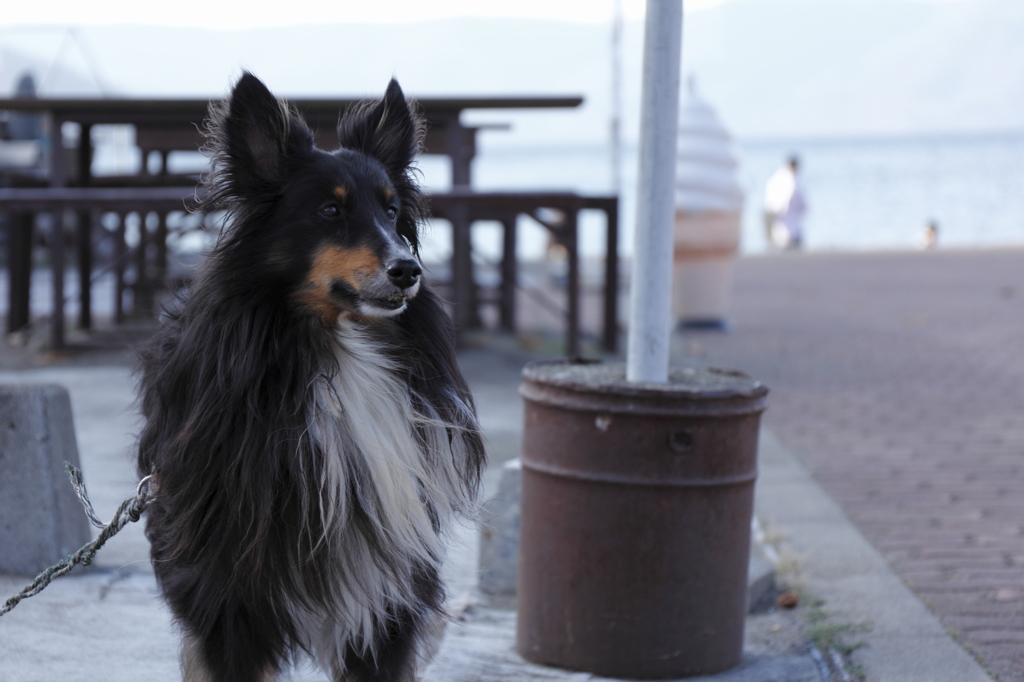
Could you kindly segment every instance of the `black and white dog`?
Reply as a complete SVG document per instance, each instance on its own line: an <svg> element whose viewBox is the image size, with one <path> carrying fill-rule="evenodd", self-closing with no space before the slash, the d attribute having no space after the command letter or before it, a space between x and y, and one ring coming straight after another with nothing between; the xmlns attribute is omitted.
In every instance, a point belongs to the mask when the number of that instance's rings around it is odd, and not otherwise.
<svg viewBox="0 0 1024 682"><path fill-rule="evenodd" d="M424 280L417 261L418 227L427 212L411 166L421 142L424 126L393 80L382 99L348 111L338 125L340 148L330 152L316 148L307 124L248 72L234 86L229 102L211 105L208 138L214 166L205 188L207 208L227 210L228 224L182 302L142 354L141 403L145 421L139 444L138 473L156 477L157 494L149 509L147 531L159 586L184 632L181 665L186 682L251 682L269 680L298 654L308 652L334 681L411 681L425 624L440 613L444 594L439 578L444 535L456 514L472 509L485 456L470 393L455 362L451 322Z"/></svg>

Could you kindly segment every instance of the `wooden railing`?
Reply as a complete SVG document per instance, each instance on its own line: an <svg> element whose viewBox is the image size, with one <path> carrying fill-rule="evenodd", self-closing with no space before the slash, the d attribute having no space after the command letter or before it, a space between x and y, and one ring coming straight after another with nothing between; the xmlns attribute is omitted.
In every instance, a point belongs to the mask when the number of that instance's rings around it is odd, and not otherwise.
<svg viewBox="0 0 1024 682"><path fill-rule="evenodd" d="M195 187L79 187L0 189L0 212L8 215L7 249L9 282L8 331L16 331L29 323L29 286L31 275L34 213L49 213L55 222L46 244L53 283L50 323L50 346L56 350L65 346L65 220L73 213L75 220L75 249L79 279L79 328L88 329L92 326L91 289L96 277L93 265L93 230L99 214L112 213L118 216L111 267L116 279L114 322L121 323L125 317L125 291L132 289L135 311L151 312L155 293L167 284L167 213L195 209L199 198ZM568 356L580 354L580 285L578 217L581 210L601 210L606 216L606 246L601 343L605 351L614 352L617 346L618 257L618 201L616 197L588 197L568 192L479 192L458 191L430 196L432 214L453 224L453 249L451 288L457 329L468 329L478 324L479 299L473 274L470 233L474 221L498 221L504 229L498 298L500 327L506 331L516 331L517 218L527 214L551 232L555 241L566 248L568 262L565 347ZM125 242L125 217L133 212L140 215L139 242L132 248ZM157 215L154 229L146 229L146 215ZM127 284L125 274L130 265L135 271L135 280Z"/></svg>

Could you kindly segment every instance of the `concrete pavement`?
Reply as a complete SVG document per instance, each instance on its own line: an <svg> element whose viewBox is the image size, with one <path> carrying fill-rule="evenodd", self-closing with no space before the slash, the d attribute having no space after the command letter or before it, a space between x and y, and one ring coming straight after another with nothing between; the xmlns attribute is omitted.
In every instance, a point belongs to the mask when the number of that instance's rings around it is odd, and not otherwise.
<svg viewBox="0 0 1024 682"><path fill-rule="evenodd" d="M1018 515L1024 374L1013 339L1024 339L1024 252L994 253L765 257L740 261L734 331L727 334L685 334L676 339L678 359L744 370L772 387L760 452L757 513L780 557L783 574L804 592L803 606L748 619L747 665L767 661L752 678L717 676L720 681L826 679L807 648L808 640L865 643L848 657L872 681L959 682L991 679L959 642L966 642L1002 680L1019 680L1014 633L1023 631L1016 569L1024 562L1024 515ZM177 679L177 639L167 611L157 597L140 525L128 527L100 552L96 568L62 579L0 620L0 681L96 680ZM0 373L0 381L56 381L70 388L86 484L102 518L135 488L131 452L134 427L130 370L116 366L51 368ZM475 581L474 528L465 528L447 571L460 616L449 628L428 680L589 679L586 675L528 666L511 651L513 612L465 599ZM515 392L520 367L530 356L501 341L463 352L460 359L475 391L494 465L518 453L522 405ZM25 585L25 577L0 575L0 597L12 594ZM936 573L941 590L930 593L907 567ZM309 671L298 671L289 680L321 679ZM492 466L485 483L493 489L499 466ZM948 610L945 604L966 604L964 612Z"/></svg>
<svg viewBox="0 0 1024 682"><path fill-rule="evenodd" d="M689 333L679 336L676 351L690 360L742 369L772 387L764 423L789 447L907 586L937 615L944 628L1004 682L1024 682L1024 292L1024 249L850 254L787 254L739 259L733 309L735 325L729 333Z"/></svg>
<svg viewBox="0 0 1024 682"><path fill-rule="evenodd" d="M757 495L758 515L773 529L781 529L787 538L775 541L784 555L805 557L796 578L811 593L822 598L836 624L867 616L873 621L863 665L869 680L944 681L963 682L988 679L966 655L893 576L789 452L768 433L761 444L762 472ZM137 680L142 670L148 679L177 679L177 637L168 612L158 598L141 526L132 524L100 552L95 567L60 580L0 620L0 680L14 682ZM83 467L91 495L102 517L109 514L134 487L131 447L135 421L129 369L122 367L94 368L85 367L0 373L0 382L62 382L71 393ZM475 579L475 528L460 531L460 543L447 570L459 617L450 624L439 655L426 673L426 680L584 680L591 676L525 664L512 650L515 613L470 596ZM465 351L460 358L477 396L482 421L494 461L485 483L493 489L499 462L519 453L521 404L515 392L520 367L529 357L510 348ZM740 669L711 678L723 682L815 682L826 679L807 648L807 624L798 613L779 611L752 616L748 622L746 663ZM0 576L0 592L11 595L25 583L25 577ZM929 655L909 662L891 653L894 646L899 650L927 649ZM322 679L305 668L286 677L296 681Z"/></svg>

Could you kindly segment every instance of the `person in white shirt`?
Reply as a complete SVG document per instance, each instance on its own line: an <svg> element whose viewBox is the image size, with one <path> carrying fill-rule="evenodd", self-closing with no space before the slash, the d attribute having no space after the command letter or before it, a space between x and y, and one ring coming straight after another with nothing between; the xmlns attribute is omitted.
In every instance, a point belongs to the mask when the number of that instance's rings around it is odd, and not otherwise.
<svg viewBox="0 0 1024 682"><path fill-rule="evenodd" d="M779 248L788 249L799 249L803 243L803 219L807 206L797 175L799 167L799 159L794 155L770 177L766 185L764 203L768 238L771 244Z"/></svg>
<svg viewBox="0 0 1024 682"><path fill-rule="evenodd" d="M938 223L934 220L930 220L926 225L921 238L921 248L927 250L933 249L937 248L938 240Z"/></svg>

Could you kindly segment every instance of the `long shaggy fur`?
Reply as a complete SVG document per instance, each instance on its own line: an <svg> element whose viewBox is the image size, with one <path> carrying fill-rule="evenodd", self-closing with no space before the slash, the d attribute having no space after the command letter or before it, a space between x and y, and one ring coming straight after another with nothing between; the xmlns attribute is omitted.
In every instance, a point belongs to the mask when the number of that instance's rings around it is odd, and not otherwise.
<svg viewBox="0 0 1024 682"><path fill-rule="evenodd" d="M148 512L147 532L159 585L184 633L182 668L187 681L265 681L300 652L311 654L334 680L411 680L418 638L427 619L438 614L444 594L438 576L443 550L441 539L455 515L473 506L484 456L472 399L455 363L451 325L436 296L420 278L415 256L425 203L410 168L422 136L422 124L393 80L382 100L358 107L339 122L340 149L328 153L315 148L307 125L251 74L243 74L227 103L211 107L208 136L214 167L206 186L206 203L228 212L229 223L184 300L142 354L141 403L145 421L138 454L139 475L156 474L158 493Z"/></svg>

